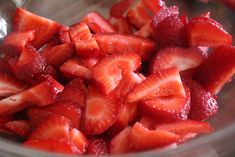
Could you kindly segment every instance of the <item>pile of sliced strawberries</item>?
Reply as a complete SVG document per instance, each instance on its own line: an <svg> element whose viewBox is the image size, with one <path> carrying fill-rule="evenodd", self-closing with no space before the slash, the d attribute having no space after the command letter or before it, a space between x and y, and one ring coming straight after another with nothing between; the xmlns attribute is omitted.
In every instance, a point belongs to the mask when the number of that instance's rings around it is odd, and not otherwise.
<svg viewBox="0 0 235 157"><path fill-rule="evenodd" d="M163 0L141 0L136 3L132 0L120 0L111 7L109 20L96 12L89 13L80 21L68 27L46 18L31 13L21 8L16 9L13 26L14 31L5 37L1 46L0 71L0 132L5 135L9 134L16 137L22 141L24 146L54 152L70 154L93 154L97 155L112 154L121 154L162 148L183 143L199 134L208 133L213 130L209 123L203 121L217 113L218 107L216 100L219 92L226 83L230 81L235 72L235 47L231 46L232 38L230 34L226 32L220 24L211 18L209 12L192 18L180 14L176 6L167 7Z"/></svg>

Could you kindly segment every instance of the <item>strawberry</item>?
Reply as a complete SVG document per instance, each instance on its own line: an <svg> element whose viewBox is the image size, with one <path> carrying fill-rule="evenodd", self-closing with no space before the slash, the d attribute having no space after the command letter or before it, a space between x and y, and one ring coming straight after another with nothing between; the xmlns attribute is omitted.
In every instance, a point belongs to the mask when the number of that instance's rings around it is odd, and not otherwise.
<svg viewBox="0 0 235 157"><path fill-rule="evenodd" d="M140 123L145 127L151 130L154 130L155 129L155 125L160 122L155 118L153 118L148 115L149 116L141 116L141 120L140 118L139 123Z"/></svg>
<svg viewBox="0 0 235 157"><path fill-rule="evenodd" d="M66 61L72 57L74 53L74 45L71 43L67 43L69 44L64 44L56 46L47 51L45 51L41 54L46 58L47 63L51 65L56 68L60 66Z"/></svg>
<svg viewBox="0 0 235 157"><path fill-rule="evenodd" d="M141 60L139 56L137 54L133 53L122 53L118 54L113 54L109 56L103 57L99 63L94 67L93 72L93 76L95 80L96 81L100 84L103 90L106 94L108 94L114 90L118 85L122 78L122 74L125 72L131 72L136 70L141 64Z"/></svg>
<svg viewBox="0 0 235 157"><path fill-rule="evenodd" d="M87 149L87 154L92 155L99 155L97 156L103 155L107 155L109 152L109 150L107 141L103 140L105 139L100 138L93 138L89 140L89 143Z"/></svg>
<svg viewBox="0 0 235 157"><path fill-rule="evenodd" d="M232 36L227 32L223 29L222 25L219 24L219 23L212 19L207 17L200 17L196 18L192 18L189 22L187 26L187 32L188 44L191 46L200 46L217 47L223 45L228 45L232 44Z"/></svg>
<svg viewBox="0 0 235 157"><path fill-rule="evenodd" d="M110 9L109 15L116 18L122 17L124 14L132 4L133 2L133 0L119 0L118 2L114 3Z"/></svg>
<svg viewBox="0 0 235 157"><path fill-rule="evenodd" d="M116 96L112 94L106 95L101 93L96 89L93 87L89 87L88 89L88 93L86 101L86 105L84 117L84 123L83 121L85 133L91 135L95 135L100 134L107 130L110 126L112 126L115 121L117 118L119 111L120 105Z"/></svg>
<svg viewBox="0 0 235 157"><path fill-rule="evenodd" d="M35 36L35 31L33 30L28 30L30 31L20 32L16 31L9 34L4 38L3 43L3 52L5 53L6 57L6 58L10 58L15 56L19 56L22 50L25 46L25 45L34 40Z"/></svg>
<svg viewBox="0 0 235 157"><path fill-rule="evenodd" d="M42 82L23 91L17 94L13 95L10 96L1 100L0 101L0 112L1 114L6 113L13 113L22 109L29 105L35 104L39 106L44 106L52 103L55 101L57 94L63 90L63 86L61 85L52 78L47 78L47 80L43 81Z"/></svg>
<svg viewBox="0 0 235 157"><path fill-rule="evenodd" d="M23 83L12 76L5 74L1 74L0 72L0 83L1 81L0 88L0 97L6 97L17 93L22 91L23 90L28 86L24 84Z"/></svg>
<svg viewBox="0 0 235 157"><path fill-rule="evenodd" d="M156 44L151 40L135 36L129 35L102 34L98 34L94 36L100 48L101 52L109 54L114 53L134 52L140 55L142 59L142 60L147 61L150 57L155 48Z"/></svg>
<svg viewBox="0 0 235 157"><path fill-rule="evenodd" d="M80 22L82 23L75 24L71 26L69 30L69 34L71 38L72 41L75 42L81 40L87 40L91 38L92 36L92 35L88 26L85 22Z"/></svg>
<svg viewBox="0 0 235 157"><path fill-rule="evenodd" d="M150 73L154 73L160 70L167 69L167 68L176 67L181 71L187 70L199 66L205 59L206 58L202 51L198 48L194 47L190 48L186 48L186 49L178 47L173 47L175 48L167 48L163 49L156 53L156 54L153 60L152 59L152 63L150 66Z"/></svg>
<svg viewBox="0 0 235 157"><path fill-rule="evenodd" d="M79 78L87 80L91 80L92 78L92 71L80 63L79 62L76 58L73 58L67 61L61 66L60 67L59 69L62 75L67 78Z"/></svg>
<svg viewBox="0 0 235 157"><path fill-rule="evenodd" d="M135 31L134 35L146 38L149 37L153 36L154 34L154 30L151 24L151 22L146 23L142 28L140 28L136 33Z"/></svg>
<svg viewBox="0 0 235 157"><path fill-rule="evenodd" d="M90 58L79 58L80 62L85 66L91 70L93 70L94 66L99 62L101 58L99 57L94 57Z"/></svg>
<svg viewBox="0 0 235 157"><path fill-rule="evenodd" d="M71 39L68 31L70 30L69 27L64 26L60 26L59 30L58 28L57 37L56 35L57 39L61 42L60 43L64 44L71 43Z"/></svg>
<svg viewBox="0 0 235 157"><path fill-rule="evenodd" d="M188 118L191 119L201 121L206 119L214 115L218 112L218 105L216 99L210 92L205 89L198 83L196 81L188 80L189 81L185 81L189 87L190 88L191 98L191 106Z"/></svg>
<svg viewBox="0 0 235 157"><path fill-rule="evenodd" d="M15 134L19 135L21 137L25 137L29 134L31 127L28 121L22 120L17 120L13 121L10 121L6 123L5 122L5 127L9 130Z"/></svg>
<svg viewBox="0 0 235 157"><path fill-rule="evenodd" d="M194 77L199 83L213 94L218 94L218 93L224 85L225 84L230 81L235 71L234 67L235 67L234 61L235 57L235 47L231 46L222 46L217 48L211 52L206 60L199 66L194 75Z"/></svg>
<svg viewBox="0 0 235 157"><path fill-rule="evenodd" d="M114 33L116 32L114 28L111 25L103 16L96 12L91 12L89 13L84 17L82 21L85 22L94 33Z"/></svg>
<svg viewBox="0 0 235 157"><path fill-rule="evenodd" d="M69 139L69 135L70 123L69 119L66 118L62 116L56 115L52 115L40 124L37 127L30 135L28 140L51 140L65 139Z"/></svg>
<svg viewBox="0 0 235 157"><path fill-rule="evenodd" d="M80 150L81 154L85 153L86 149L88 145L88 141L83 133L77 129L73 128L74 129L70 130L69 135L71 140L76 146L79 150Z"/></svg>
<svg viewBox="0 0 235 157"><path fill-rule="evenodd" d="M181 21L184 25L185 27L187 25L189 20L186 14L183 14L179 16L179 17Z"/></svg>
<svg viewBox="0 0 235 157"><path fill-rule="evenodd" d="M32 43L32 44L35 48L39 48L45 44L46 43L50 41L57 31L60 25L56 22L40 16L34 14L21 8L17 8L15 14L14 19L14 23L13 25L14 31L27 31L34 30L35 32L35 38Z"/></svg>
<svg viewBox="0 0 235 157"><path fill-rule="evenodd" d="M129 137L129 146L137 150L145 150L152 149L165 146L176 142L178 138L179 137L175 134L164 130L150 130L144 127L141 123L137 122L136 122L134 126L132 128Z"/></svg>
<svg viewBox="0 0 235 157"><path fill-rule="evenodd" d="M147 8L154 14L158 13L161 9L166 7L166 5L164 1L162 0L141 0L143 5Z"/></svg>
<svg viewBox="0 0 235 157"><path fill-rule="evenodd" d="M10 74L11 75L12 74L10 66L8 62L4 59L0 57L0 73L3 74ZM1 45L0 47L1 48ZM1 52L1 49L0 50Z"/></svg>
<svg viewBox="0 0 235 157"><path fill-rule="evenodd" d="M121 17L117 18L114 17L110 17L108 20L113 26L119 34L132 34L132 29L127 20L125 17Z"/></svg>
<svg viewBox="0 0 235 157"><path fill-rule="evenodd" d="M131 130L131 127L128 127L123 130L111 140L111 151L110 149L111 154L122 154L129 153L133 151L129 146L129 143L128 138L130 134Z"/></svg>
<svg viewBox="0 0 235 157"><path fill-rule="evenodd" d="M158 121L171 121L182 120L186 120L190 110L190 93L189 89L185 84L185 89L186 97L174 96L158 97L156 98L143 101L141 103L139 106L139 110L142 114L146 116L150 116L154 118Z"/></svg>
<svg viewBox="0 0 235 157"><path fill-rule="evenodd" d="M177 68L170 68L172 69L167 69L159 71L147 77L144 81L139 84L132 90L127 94L126 101L130 103L153 98L160 97L175 96L179 96L183 98L185 98L185 91L182 83L180 77L179 72Z"/></svg>
<svg viewBox="0 0 235 157"><path fill-rule="evenodd" d="M74 143L73 144L70 140L64 139L54 139L50 140L29 140L23 143L23 145L27 147L36 149L41 150L52 152L68 154L76 154L76 155L80 154L80 150L76 147Z"/></svg>
<svg viewBox="0 0 235 157"><path fill-rule="evenodd" d="M28 109L27 109L26 113L28 120L29 118L30 123L32 126L34 128L45 121L51 114L52 116L52 113L42 109L40 108L32 107Z"/></svg>

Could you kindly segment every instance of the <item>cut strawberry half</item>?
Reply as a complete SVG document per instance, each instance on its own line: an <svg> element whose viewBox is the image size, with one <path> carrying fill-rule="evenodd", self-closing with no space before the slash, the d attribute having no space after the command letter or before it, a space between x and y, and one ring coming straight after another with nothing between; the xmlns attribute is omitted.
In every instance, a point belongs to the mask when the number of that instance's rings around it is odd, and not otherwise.
<svg viewBox="0 0 235 157"><path fill-rule="evenodd" d="M98 34L94 36L100 48L101 52L109 54L115 53L134 52L140 55L142 59L142 60L147 61L150 57L155 48L156 44L151 40L135 36L130 35L106 34Z"/></svg>
<svg viewBox="0 0 235 157"><path fill-rule="evenodd" d="M56 68L60 66L66 61L72 57L74 53L74 44L70 43L66 44L64 44L56 46L47 51L45 51L41 54L46 58L47 63L51 65Z"/></svg>
<svg viewBox="0 0 235 157"><path fill-rule="evenodd" d="M187 32L188 44L191 46L200 46L217 47L223 45L231 45L232 43L232 36L227 32L226 32L220 24L214 20L210 18L204 17L200 17L198 18L192 18L189 22L187 26Z"/></svg>
<svg viewBox="0 0 235 157"><path fill-rule="evenodd" d="M112 26L103 16L96 12L91 12L87 14L83 19L83 20L89 27L94 33L115 33L116 31Z"/></svg>
<svg viewBox="0 0 235 157"><path fill-rule="evenodd" d="M100 84L103 90L106 94L108 94L114 90L118 85L122 78L122 74L126 72L128 73L129 72L135 71L141 64L141 60L139 56L137 54L133 53L122 53L118 54L113 54L109 56L103 57L99 63L94 67L93 72L93 76L96 81Z"/></svg>
<svg viewBox="0 0 235 157"><path fill-rule="evenodd" d="M140 29L136 32L133 34L137 36L144 37L145 38L154 36L154 30L150 21L146 24Z"/></svg>
<svg viewBox="0 0 235 157"><path fill-rule="evenodd" d="M39 52L42 53L45 51L48 51L54 47L58 45L58 41L54 40L51 41L39 49Z"/></svg>
<svg viewBox="0 0 235 157"><path fill-rule="evenodd" d="M153 149L165 146L176 142L178 138L179 137L175 134L164 130L149 130L146 128L140 123L136 122L134 126L132 128L129 137L129 146L137 150L146 150Z"/></svg>
<svg viewBox="0 0 235 157"><path fill-rule="evenodd" d="M80 40L76 42L75 41L76 52L78 56L85 57L98 57L100 54L101 53L100 50L99 46L95 38L92 38L88 40Z"/></svg>
<svg viewBox="0 0 235 157"><path fill-rule="evenodd" d="M117 18L122 17L132 4L133 2L133 0L119 0L118 2L114 3L110 9L110 13L109 11L110 16Z"/></svg>
<svg viewBox="0 0 235 157"><path fill-rule="evenodd" d="M185 48L175 47L173 48L167 48L163 49L156 53L156 54L153 60L152 59L152 63L150 66L150 73L154 73L160 70L166 69L169 68L176 67L180 70L178 71L182 71L194 68L200 65L206 58L206 57L200 49L195 47L184 49Z"/></svg>
<svg viewBox="0 0 235 157"><path fill-rule="evenodd" d="M36 36L32 43L32 44L35 48L39 48L51 40L56 33L60 25L54 21L51 20L34 14L25 10L21 8L17 8L15 14L13 28L14 26L14 31L27 31L34 30Z"/></svg>
<svg viewBox="0 0 235 157"><path fill-rule="evenodd" d="M80 150L81 154L85 153L86 149L88 145L88 141L85 136L82 132L75 128L73 128L69 133L71 141L76 145L76 147Z"/></svg>
<svg viewBox="0 0 235 157"><path fill-rule="evenodd" d="M158 97L153 99L142 101L142 102L139 106L139 110L142 114L146 116L150 116L154 118L157 117L156 121L171 121L182 120L186 120L190 110L190 93L189 89L185 84L185 89L186 97L174 96Z"/></svg>
<svg viewBox="0 0 235 157"><path fill-rule="evenodd" d="M60 43L64 44L71 43L71 39L69 33L69 27L64 26L60 26L59 30L58 28L57 37L56 35L57 39L61 42Z"/></svg>
<svg viewBox="0 0 235 157"><path fill-rule="evenodd" d="M71 38L72 41L75 42L81 40L87 40L91 38L92 36L92 35L88 26L85 22L83 22L76 24L72 25L70 29L69 30L69 34Z"/></svg>
<svg viewBox="0 0 235 157"><path fill-rule="evenodd" d="M144 81L139 84L132 90L127 94L126 101L130 103L153 98L160 97L175 96L179 96L183 98L185 98L185 91L182 83L180 77L179 72L177 68L169 68L171 69L167 69L159 71L147 77Z"/></svg>
<svg viewBox="0 0 235 157"><path fill-rule="evenodd" d="M0 97L6 97L20 92L24 90L27 86L27 85L18 80L12 76L5 74L1 74L0 72L0 83L1 81L0 88Z"/></svg>
<svg viewBox="0 0 235 157"><path fill-rule="evenodd" d="M74 58L71 59L67 61L61 66L60 67L59 69L62 75L66 78L79 78L87 80L91 80L92 78L92 71L80 63L79 63L78 59Z"/></svg>
<svg viewBox="0 0 235 157"><path fill-rule="evenodd" d="M153 118L148 115L149 116L141 116L141 120L140 118L139 123L140 123L145 127L151 130L154 130L155 128L155 126L158 122L159 124L159 121L157 117Z"/></svg>
<svg viewBox="0 0 235 157"><path fill-rule="evenodd" d="M89 143L87 149L87 154L92 155L96 155L98 156L105 155L109 154L110 150L109 152L108 142L105 140L101 138L93 138L89 140Z"/></svg>
<svg viewBox="0 0 235 157"><path fill-rule="evenodd" d="M125 17L121 17L117 18L113 17L110 17L108 20L116 30L119 34L132 34L132 29L130 25L129 24L129 23Z"/></svg>
<svg viewBox="0 0 235 157"><path fill-rule="evenodd" d="M51 116L39 125L38 126L30 135L29 138L29 140L52 140L65 139L69 139L69 135L70 123L69 119L66 118L62 116L57 115L53 115Z"/></svg>
<svg viewBox="0 0 235 157"><path fill-rule="evenodd" d="M30 133L31 127L29 122L24 120L17 120L13 121L10 121L6 123L5 122L5 127L13 133L21 137L25 137Z"/></svg>
<svg viewBox="0 0 235 157"><path fill-rule="evenodd" d="M166 7L166 5L164 1L162 0L141 0L143 5L147 8L154 14L158 13L161 9Z"/></svg>
<svg viewBox="0 0 235 157"><path fill-rule="evenodd" d="M85 66L91 70L93 70L93 69L97 63L101 60L101 57L94 57L90 58L79 58L80 62Z"/></svg>
<svg viewBox="0 0 235 157"><path fill-rule="evenodd" d="M35 149L46 151L58 153L69 154L81 154L80 152L75 145L70 140L64 139L54 139L52 140L29 140L23 143L24 146Z"/></svg>
<svg viewBox="0 0 235 157"><path fill-rule="evenodd" d="M214 52L211 52L207 59L199 66L194 75L194 77L199 83L213 94L218 94L218 93L226 83L230 81L235 72L235 65L234 61L235 57L235 47L231 46L222 46L212 51Z"/></svg>
<svg viewBox="0 0 235 157"><path fill-rule="evenodd" d="M107 130L110 126L112 126L115 121L117 118L119 111L120 105L115 95L111 94L107 95L103 94L97 90L93 87L89 87L88 89L88 93L86 101L86 106L84 118L84 129L86 133L87 134L91 135L95 135L100 134Z"/></svg>

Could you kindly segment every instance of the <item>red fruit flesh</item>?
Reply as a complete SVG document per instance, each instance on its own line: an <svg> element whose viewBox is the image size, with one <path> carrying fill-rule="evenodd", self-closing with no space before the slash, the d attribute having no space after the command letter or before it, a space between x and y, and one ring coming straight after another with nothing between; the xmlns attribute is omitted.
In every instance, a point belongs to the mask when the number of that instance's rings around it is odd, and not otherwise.
<svg viewBox="0 0 235 157"><path fill-rule="evenodd" d="M21 137L26 137L29 133L31 129L30 123L28 121L22 120L17 120L13 121L10 121L6 123L5 122L5 127L12 132L17 135Z"/></svg>
<svg viewBox="0 0 235 157"><path fill-rule="evenodd" d="M164 1L162 0L141 0L143 5L146 7L154 14L158 13L161 9L166 7L166 5Z"/></svg>
<svg viewBox="0 0 235 157"><path fill-rule="evenodd" d="M75 42L81 40L87 40L91 38L92 36L92 35L88 26L85 22L83 22L76 24L72 25L70 29L69 30L69 34L71 38L72 41Z"/></svg>
<svg viewBox="0 0 235 157"><path fill-rule="evenodd" d="M113 26L119 34L132 34L132 29L127 20L125 17L121 17L117 18L113 17L111 17L110 16L109 21Z"/></svg>
<svg viewBox="0 0 235 157"><path fill-rule="evenodd" d="M57 36L56 36L58 40L59 40L61 44L64 44L71 43L71 39L68 31L69 29L69 27L61 26L58 31L57 34Z"/></svg>
<svg viewBox="0 0 235 157"><path fill-rule="evenodd" d="M27 31L34 30L35 32L35 38L32 43L32 44L35 48L39 48L45 44L46 43L50 41L57 31L60 25L57 23L49 19L42 17L39 16L25 10L21 8L17 8L15 14L13 28L14 26L14 31Z"/></svg>
<svg viewBox="0 0 235 157"><path fill-rule="evenodd" d="M109 150L107 141L103 140L105 139L99 138L93 138L89 140L89 143L87 149L87 154L92 155L96 155L98 156L105 155L109 154Z"/></svg>
<svg viewBox="0 0 235 157"><path fill-rule="evenodd" d="M145 38L154 36L154 30L152 26L150 21L146 24L140 29L136 32L133 34L137 36L144 37Z"/></svg>
<svg viewBox="0 0 235 157"><path fill-rule="evenodd" d="M86 149L88 145L88 141L85 136L82 132L74 128L75 129L72 129L69 133L71 141L73 142L80 151L81 154L85 153Z"/></svg>
<svg viewBox="0 0 235 157"><path fill-rule="evenodd" d="M109 11L110 16L117 18L122 17L124 14L126 12L133 2L133 0L119 0L118 2L114 3L110 9L110 13Z"/></svg>

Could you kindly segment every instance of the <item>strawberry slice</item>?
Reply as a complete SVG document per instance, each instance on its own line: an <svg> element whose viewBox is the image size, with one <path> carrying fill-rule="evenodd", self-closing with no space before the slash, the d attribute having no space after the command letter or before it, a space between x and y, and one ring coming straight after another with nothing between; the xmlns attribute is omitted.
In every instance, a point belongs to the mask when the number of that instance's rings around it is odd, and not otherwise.
<svg viewBox="0 0 235 157"><path fill-rule="evenodd" d="M58 28L57 37L56 35L57 39L61 42L60 43L64 44L71 43L71 40L70 35L68 31L70 30L69 27L64 26L60 26L59 30Z"/></svg>
<svg viewBox="0 0 235 157"><path fill-rule="evenodd" d="M109 54L115 53L134 52L140 55L142 59L142 60L147 61L150 57L155 48L156 44L151 40L135 36L129 35L108 34L107 34L97 34L94 36L100 48L101 52Z"/></svg>
<svg viewBox="0 0 235 157"><path fill-rule="evenodd" d="M91 58L79 58L80 62L85 66L91 70L93 70L93 69L98 62L99 62L101 58L99 57L93 57Z"/></svg>
<svg viewBox="0 0 235 157"><path fill-rule="evenodd" d="M122 17L124 14L132 4L133 2L133 0L119 0L118 2L114 3L110 9L110 13L109 11L110 16L117 18Z"/></svg>
<svg viewBox="0 0 235 157"><path fill-rule="evenodd" d="M141 64L141 60L139 56L137 54L133 53L122 53L118 54L113 54L109 56L103 57L99 63L94 67L93 72L93 76L95 80L99 83L105 93L108 94L114 90L118 85L122 78L122 74L126 72L128 73L136 70Z"/></svg>
<svg viewBox="0 0 235 157"><path fill-rule="evenodd" d="M133 34L137 36L144 37L145 38L154 36L154 30L152 25L150 21L147 23L140 29L136 32Z"/></svg>
<svg viewBox="0 0 235 157"><path fill-rule="evenodd" d="M190 48L186 48L186 49L178 47L173 47L175 48L167 48L163 49L156 53L156 54L153 60L152 59L152 63L150 66L150 73L154 73L160 70L161 70L173 67L176 67L180 70L178 71L182 71L194 68L200 65L206 58L203 52L198 48L194 47Z"/></svg>
<svg viewBox="0 0 235 157"><path fill-rule="evenodd" d="M89 87L88 89L88 93L86 101L86 106L84 118L84 129L86 133L87 134L91 135L95 135L100 134L107 130L110 126L112 126L115 121L117 118L119 111L120 105L118 101L118 100L114 94L105 95L100 92L93 87Z"/></svg>
<svg viewBox="0 0 235 157"><path fill-rule="evenodd" d="M139 84L132 90L127 94L126 101L130 103L153 98L160 97L175 96L179 96L183 98L185 98L185 91L182 83L180 77L179 72L177 68L170 68L172 69L167 69L159 71L147 77L144 81Z"/></svg>
<svg viewBox="0 0 235 157"><path fill-rule="evenodd" d="M184 82L186 82L190 89L191 97L191 106L189 114L189 119L201 121L206 119L214 115L218 112L218 105L215 96L214 96L208 91L203 88L200 84L195 81L191 80L190 80L185 81L184 79Z"/></svg>
<svg viewBox="0 0 235 157"><path fill-rule="evenodd" d="M141 120L140 118L139 123L140 123L145 127L151 130L154 130L155 129L155 125L160 122L158 120L157 118L153 118L148 115L149 116L141 116Z"/></svg>
<svg viewBox="0 0 235 157"><path fill-rule="evenodd" d="M47 51L58 45L58 41L54 40L51 41L39 49L39 52L42 53L45 51Z"/></svg>
<svg viewBox="0 0 235 157"><path fill-rule="evenodd" d="M190 110L190 93L189 89L185 84L185 89L186 97L174 96L158 97L156 98L143 101L142 102L139 106L139 110L142 114L146 116L150 116L154 118L158 121L169 121L182 120L186 120Z"/></svg>
<svg viewBox="0 0 235 157"><path fill-rule="evenodd" d="M35 149L46 151L58 153L69 154L81 154L80 152L75 145L70 140L62 139L53 139L51 140L29 140L23 143L24 146Z"/></svg>
<svg viewBox="0 0 235 157"><path fill-rule="evenodd" d="M30 31L20 32L16 31L9 34L4 38L3 43L3 52L5 53L6 57L7 58L16 57L14 56L19 56L22 50L25 46L27 44L30 42L35 39L35 31L33 30L28 30Z"/></svg>
<svg viewBox="0 0 235 157"><path fill-rule="evenodd" d="M116 33L116 31L112 26L102 15L97 12L91 12L89 13L84 17L82 21L85 22L94 33Z"/></svg>
<svg viewBox="0 0 235 157"><path fill-rule="evenodd" d="M105 155L109 154L108 142L105 140L101 138L93 138L89 140L89 143L87 149L87 154L92 155L96 155L98 156Z"/></svg>
<svg viewBox="0 0 235 157"><path fill-rule="evenodd" d="M66 78L79 78L87 80L91 80L92 78L92 71L80 63L79 63L78 59L74 58L71 59L67 61L61 66L60 67L59 69L62 75Z"/></svg>
<svg viewBox="0 0 235 157"><path fill-rule="evenodd" d="M235 66L234 62L235 56L235 47L231 46L222 46L212 51L214 52L211 52L207 59L199 66L194 75L194 77L199 83L213 94L218 94L218 93L226 83L230 81L235 72Z"/></svg>
<svg viewBox="0 0 235 157"><path fill-rule="evenodd" d="M32 107L34 108L31 108L27 109L26 113L28 120L29 118L30 123L33 128L37 127L39 124L43 123L45 119L46 119L51 115L53 114L45 110L43 110L40 108Z"/></svg>
<svg viewBox="0 0 235 157"><path fill-rule="evenodd" d="M91 38L92 36L92 35L88 26L85 22L80 22L82 23L75 24L71 26L69 30L69 34L71 38L72 41L75 42L81 40L87 40Z"/></svg>
<svg viewBox="0 0 235 157"><path fill-rule="evenodd" d="M34 14L21 8L17 8L15 14L14 18L14 22L13 27L14 27L14 31L27 31L34 30L36 36L32 43L32 44L35 48L39 48L45 44L46 43L50 41L57 31L60 25L54 21L51 20Z"/></svg>
<svg viewBox="0 0 235 157"><path fill-rule="evenodd" d="M200 46L217 47L223 45L231 45L232 43L232 36L227 32L223 29L222 25L221 25L216 21L210 18L206 17L201 17L197 18L192 18L189 22L187 26L187 32L188 44L192 46Z"/></svg>
<svg viewBox="0 0 235 157"><path fill-rule="evenodd" d="M53 115L51 116L40 124L30 135L29 139L27 140L51 140L56 139L54 140L63 139L69 139L69 135L70 123L69 119L66 118L62 116L57 115Z"/></svg>
<svg viewBox="0 0 235 157"><path fill-rule="evenodd" d="M0 88L0 97L6 97L20 92L24 90L27 86L28 85L23 84L23 83L16 79L12 76L5 74L1 74L0 72L0 83L1 81Z"/></svg>
<svg viewBox="0 0 235 157"><path fill-rule="evenodd" d="M1 114L6 113L13 113L20 110L24 109L26 106L30 105L35 104L39 106L44 106L52 103L55 101L57 94L63 90L63 86L56 81L52 78L48 78L48 79L42 82L23 91L19 93L0 100L0 112Z"/></svg>
<svg viewBox="0 0 235 157"><path fill-rule="evenodd" d="M73 142L80 151L81 154L85 153L86 149L88 145L88 141L85 136L82 132L75 128L73 128L69 133L71 141Z"/></svg>
<svg viewBox="0 0 235 157"><path fill-rule="evenodd" d="M64 44L56 46L47 51L45 51L41 54L46 58L47 63L51 65L56 68L60 66L66 61L72 57L74 53L74 44L70 43L66 44Z"/></svg>
<svg viewBox="0 0 235 157"><path fill-rule="evenodd" d="M21 137L25 137L30 133L31 127L29 122L24 120L16 120L14 121L10 121L6 123L5 122L5 127L12 132L17 135Z"/></svg>
<svg viewBox="0 0 235 157"><path fill-rule="evenodd" d="M147 8L154 14L158 13L161 9L166 7L166 5L164 1L162 0L141 0L143 5Z"/></svg>
<svg viewBox="0 0 235 157"><path fill-rule="evenodd" d="M111 140L111 151L110 149L111 154L122 154L129 153L133 151L129 146L129 142L128 139L131 131L131 127L128 127L123 130Z"/></svg>
<svg viewBox="0 0 235 157"><path fill-rule="evenodd" d="M141 123L137 122L136 122L134 126L132 128L129 137L129 146L137 150L144 150L153 149L165 146L176 142L178 138L179 137L175 134L164 130L150 130L144 127Z"/></svg>
<svg viewBox="0 0 235 157"><path fill-rule="evenodd" d="M114 18L116 17L110 17L108 20L116 30L119 34L132 34L132 29L128 22L128 20L124 17Z"/></svg>

